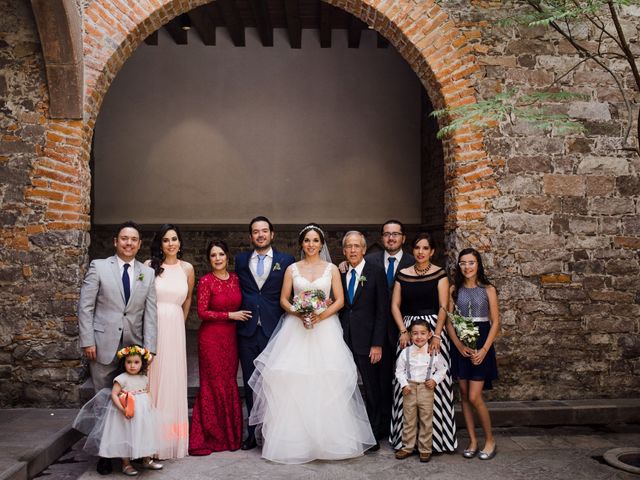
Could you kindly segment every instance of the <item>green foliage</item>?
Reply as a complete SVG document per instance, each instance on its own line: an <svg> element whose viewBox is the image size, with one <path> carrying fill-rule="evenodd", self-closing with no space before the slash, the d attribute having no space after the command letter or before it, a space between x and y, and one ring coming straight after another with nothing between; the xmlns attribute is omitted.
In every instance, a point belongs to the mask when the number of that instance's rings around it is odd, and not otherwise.
<svg viewBox="0 0 640 480"><path fill-rule="evenodd" d="M430 114L436 118L444 117L450 119L447 125L440 129L437 135L438 138L443 138L458 129L467 126L483 129L493 128L498 124L508 121L514 123L518 120L524 121L539 129L552 131L557 134L580 133L585 131L584 125L566 115L550 112L548 104L586 98L584 95L566 92L550 92L546 91L521 94L517 89L511 89L496 95L486 100L458 107L436 110Z"/></svg>
<svg viewBox="0 0 640 480"><path fill-rule="evenodd" d="M605 0L590 0L586 1L572 0L532 0L525 2L537 9L533 12L511 16L504 19L499 22L500 25L505 26L516 24L525 25L530 27L541 26L549 26L554 22L562 21L567 22L574 20L583 20L588 16L599 16L604 13L604 10L609 8L609 2ZM640 0L612 0L612 3L617 6L640 5Z"/></svg>

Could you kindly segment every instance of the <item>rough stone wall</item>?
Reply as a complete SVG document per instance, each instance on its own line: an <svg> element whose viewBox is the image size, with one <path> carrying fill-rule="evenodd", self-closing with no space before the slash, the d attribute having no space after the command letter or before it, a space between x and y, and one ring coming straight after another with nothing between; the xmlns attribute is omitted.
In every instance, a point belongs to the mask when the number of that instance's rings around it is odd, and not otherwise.
<svg viewBox="0 0 640 480"><path fill-rule="evenodd" d="M45 132L50 124L47 118L47 88L39 40L30 5L27 0L0 0L0 17L0 222L0 405L62 404L77 401L76 384L80 381L81 371L77 345L77 321L75 317L75 301L87 234L83 231L46 232L43 226L46 214L43 199L62 204L65 193L51 191L46 177L51 171L45 167L41 179L33 178L37 163L47 146ZM64 182L64 176L56 174L50 181ZM28 194L40 200L27 201Z"/></svg>
<svg viewBox="0 0 640 480"><path fill-rule="evenodd" d="M492 398L507 399L615 397L634 396L640 390L639 257L640 243L638 157L619 149L624 110L612 82L586 62L564 79L567 84L589 94L589 99L560 107L586 119L590 134L555 138L520 125L504 125L486 135L463 129L444 142L445 231L450 254L471 244L484 251L489 273L498 284L504 328L497 345L502 379ZM102 97L119 68L141 40L167 20L202 2L194 0L84 1L86 102L84 121L52 121L47 118L47 88L37 35L28 0L0 0L0 135L1 213L0 287L0 405L61 405L76 401L81 369L76 343L75 304L88 253L90 181L88 163L92 130ZM496 27L496 18L509 8L496 1L348 0L331 0L383 33L418 74L436 108L467 103L509 86L535 88L547 85L555 73L571 66L576 57L564 41L546 31ZM638 19L630 10L625 19L625 30L638 50Z"/></svg>
<svg viewBox="0 0 640 480"><path fill-rule="evenodd" d="M501 379L493 397L526 399L551 398L620 397L637 395L640 390L640 176L640 157L621 148L626 115L621 95L610 76L592 62L585 62L560 82L563 89L586 94L588 98L555 108L583 121L589 132L584 135L551 136L522 123L503 125L489 134L485 143L494 165L500 195L493 200L485 225L496 231L485 246L488 269L499 289L503 326L498 348ZM508 10L502 2L477 2L469 9L466 2L448 2L456 23L482 35L476 47L479 62L485 66L478 87L480 99L512 87L531 92L548 86L580 61L572 46L553 31L543 28L490 27ZM636 54L640 51L640 10L628 9L622 24ZM629 75L624 82L637 117L639 95ZM594 43L587 25L578 32L579 41ZM473 242L457 241L455 247L462 248ZM611 61L612 69L619 70L624 64Z"/></svg>

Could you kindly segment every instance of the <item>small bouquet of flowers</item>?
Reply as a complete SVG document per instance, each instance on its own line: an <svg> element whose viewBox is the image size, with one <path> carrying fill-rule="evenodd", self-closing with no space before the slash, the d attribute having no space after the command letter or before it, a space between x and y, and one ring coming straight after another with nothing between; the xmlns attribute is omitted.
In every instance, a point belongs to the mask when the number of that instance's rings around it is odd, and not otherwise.
<svg viewBox="0 0 640 480"><path fill-rule="evenodd" d="M292 302L292 312L300 314L304 317L304 324L305 328L309 329L313 328L310 318L307 317L314 313L318 314L324 311L330 304L331 300L326 298L325 293L321 290L314 289L316 290L306 290L293 297Z"/></svg>
<svg viewBox="0 0 640 480"><path fill-rule="evenodd" d="M476 343L479 336L479 329L477 325L475 325L471 316L471 309L469 309L469 317L463 316L457 306L454 307L454 312L447 312L447 316L454 326L457 336L464 345L476 351Z"/></svg>

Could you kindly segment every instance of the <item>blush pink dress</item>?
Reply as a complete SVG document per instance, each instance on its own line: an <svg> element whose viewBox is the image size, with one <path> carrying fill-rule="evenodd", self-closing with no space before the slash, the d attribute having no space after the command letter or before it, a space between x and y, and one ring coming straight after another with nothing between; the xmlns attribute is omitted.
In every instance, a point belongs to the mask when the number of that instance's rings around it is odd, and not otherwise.
<svg viewBox="0 0 640 480"><path fill-rule="evenodd" d="M156 455L161 459L182 458L188 454L189 434L187 391L187 371L185 329L185 322L182 307L188 293L187 275L179 262L173 265L162 264L164 270L156 279L158 328L157 337L157 354L149 369L149 385L153 404L162 420L160 432L164 446Z"/></svg>

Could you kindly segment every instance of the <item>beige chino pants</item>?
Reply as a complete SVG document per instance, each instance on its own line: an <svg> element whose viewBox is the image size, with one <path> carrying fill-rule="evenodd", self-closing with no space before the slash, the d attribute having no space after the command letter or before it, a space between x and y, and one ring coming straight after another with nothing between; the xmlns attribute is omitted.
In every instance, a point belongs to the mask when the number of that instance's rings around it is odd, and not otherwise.
<svg viewBox="0 0 640 480"><path fill-rule="evenodd" d="M428 388L424 382L417 382L409 381L408 385L411 389L410 393L403 396L403 430L402 437L403 449L407 451L413 451L416 444L416 436L418 436L418 452L432 454L432 430L434 391ZM418 432L418 422L419 424L419 435Z"/></svg>

